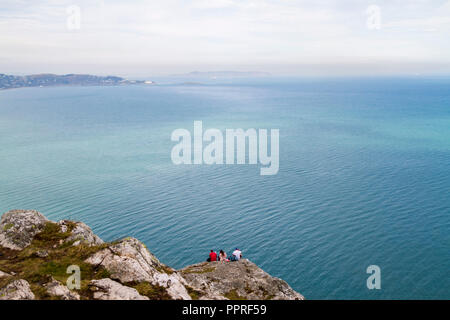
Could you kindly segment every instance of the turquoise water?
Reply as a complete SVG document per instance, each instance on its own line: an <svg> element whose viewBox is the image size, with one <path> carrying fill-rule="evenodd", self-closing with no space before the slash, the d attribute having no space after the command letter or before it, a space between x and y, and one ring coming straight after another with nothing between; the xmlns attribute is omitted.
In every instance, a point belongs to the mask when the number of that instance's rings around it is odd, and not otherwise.
<svg viewBox="0 0 450 320"><path fill-rule="evenodd" d="M139 238L165 263L177 268L206 259L209 248L224 249L229 253L236 245L243 250L244 255L273 275L283 278L294 288L310 299L450 299L449 269L450 265L450 79L278 79L268 78L236 80L206 85L167 85L151 86L36 88L0 91L0 212L20 208L38 209L53 220L67 218L85 221L106 241L130 235ZM276 176L259 176L259 165L213 166L174 166L170 158L172 130L184 127L192 132L194 120L202 120L204 128L278 128L280 132L280 170ZM381 290L368 290L366 268L374 264L381 267Z"/></svg>

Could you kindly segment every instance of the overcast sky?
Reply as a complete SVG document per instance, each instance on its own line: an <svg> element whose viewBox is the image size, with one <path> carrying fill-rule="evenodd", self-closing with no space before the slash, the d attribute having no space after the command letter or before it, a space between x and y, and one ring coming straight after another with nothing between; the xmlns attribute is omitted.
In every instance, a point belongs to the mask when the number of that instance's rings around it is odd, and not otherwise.
<svg viewBox="0 0 450 320"><path fill-rule="evenodd" d="M149 76L194 71L228 70L247 71L266 71L276 74L314 75L399 73L404 74L450 74L450 0L336 0L183 0L89 0L83 1L29 0L0 0L0 73L28 74L41 72L111 74L130 76ZM80 9L80 29L77 24L76 8Z"/></svg>

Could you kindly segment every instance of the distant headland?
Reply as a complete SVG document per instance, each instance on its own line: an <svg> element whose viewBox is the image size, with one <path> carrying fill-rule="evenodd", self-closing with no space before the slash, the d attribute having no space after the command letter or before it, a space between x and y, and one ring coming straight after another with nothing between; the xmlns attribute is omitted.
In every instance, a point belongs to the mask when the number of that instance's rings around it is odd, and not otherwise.
<svg viewBox="0 0 450 320"><path fill-rule="evenodd" d="M252 71L208 71L206 72L194 71L189 73L181 74L175 74L171 76L176 77L196 77L219 78L224 78L245 77L266 77L271 76L271 74L266 72Z"/></svg>
<svg viewBox="0 0 450 320"><path fill-rule="evenodd" d="M142 80L130 80L115 76L98 76L86 74L67 74L63 75L49 74L40 74L20 76L0 74L0 90L27 87L37 87L60 86L112 86L123 85L146 84L154 84L154 81Z"/></svg>

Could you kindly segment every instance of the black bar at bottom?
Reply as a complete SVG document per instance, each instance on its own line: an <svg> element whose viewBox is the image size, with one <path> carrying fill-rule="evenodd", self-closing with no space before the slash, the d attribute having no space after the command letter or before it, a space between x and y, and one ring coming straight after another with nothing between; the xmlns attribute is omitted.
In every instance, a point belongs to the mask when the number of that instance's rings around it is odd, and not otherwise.
<svg viewBox="0 0 450 320"><path fill-rule="evenodd" d="M101 317L111 313L117 316L128 316L125 320L144 319L276 319L306 318L310 311L316 318L322 314L343 315L355 315L363 317L380 315L385 317L387 308L391 314L392 307L403 314L416 314L416 311L436 310L438 306L448 310L449 300L434 301L426 300L421 301L413 300L380 300L376 301L358 300L344 300L340 301L332 300L319 301L314 299L305 301L0 301L0 308L4 314L10 308L16 317L34 310L38 313L45 313L46 317L50 316L55 319L64 319L68 316L89 317Z"/></svg>

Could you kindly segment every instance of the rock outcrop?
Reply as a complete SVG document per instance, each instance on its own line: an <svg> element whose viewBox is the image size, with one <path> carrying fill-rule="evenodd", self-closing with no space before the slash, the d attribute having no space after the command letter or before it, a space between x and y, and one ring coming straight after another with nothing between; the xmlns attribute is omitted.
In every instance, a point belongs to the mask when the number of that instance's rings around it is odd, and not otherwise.
<svg viewBox="0 0 450 320"><path fill-rule="evenodd" d="M125 286L119 283L108 278L97 280L92 280L90 284L89 283L90 290L94 291L93 299L102 300L149 300L149 298L145 296L140 295L136 289Z"/></svg>
<svg viewBox="0 0 450 320"><path fill-rule="evenodd" d="M0 278L4 277L8 277L11 275L0 270Z"/></svg>
<svg viewBox="0 0 450 320"><path fill-rule="evenodd" d="M95 254L85 261L91 264L102 266L111 273L111 278L119 280L121 283L138 282L148 282L154 285L165 288L172 299L191 299L185 287L186 283L182 277L174 270L164 265L152 254L147 250L143 244L136 239L132 238L127 238L111 245Z"/></svg>
<svg viewBox="0 0 450 320"><path fill-rule="evenodd" d="M205 262L189 266L181 270L182 275L189 285L200 294L199 299L235 299L258 300L274 299L275 300L304 300L303 296L296 292L284 281L278 278L272 277L247 259L242 259L238 262Z"/></svg>
<svg viewBox="0 0 450 320"><path fill-rule="evenodd" d="M285 281L271 276L246 259L236 262L204 262L176 270L162 263L136 238L127 238L109 243L104 243L85 223L65 220L56 223L45 218L41 213L31 210L13 210L4 214L0 221L0 299L59 299L68 300L91 299L105 300L192 299L232 299L277 299L300 300L304 297L292 289ZM82 269L82 281L78 281L78 287L72 291L64 285L73 271Z"/></svg>
<svg viewBox="0 0 450 320"><path fill-rule="evenodd" d="M80 295L77 293L70 290L65 286L58 281L54 279L52 279L52 281L46 284L44 284L44 286L47 290L48 294L59 298L63 300L80 300Z"/></svg>
<svg viewBox="0 0 450 320"><path fill-rule="evenodd" d="M75 222L67 220L62 220L58 222L59 227L60 226L63 233L68 231L72 226L71 235L65 239L65 242L73 242L73 245L78 245L84 243L90 245L99 245L103 243L103 242L98 236L94 234L90 227L82 222Z"/></svg>
<svg viewBox="0 0 450 320"><path fill-rule="evenodd" d="M11 282L4 288L0 289L0 300L32 300L36 297L31 290L28 282L22 279L18 279L20 280L15 280Z"/></svg>
<svg viewBox="0 0 450 320"><path fill-rule="evenodd" d="M0 246L1 246L15 250L21 250L28 246L31 242L34 236L42 230L48 220L39 212L32 210L12 210L2 215L0 222Z"/></svg>

